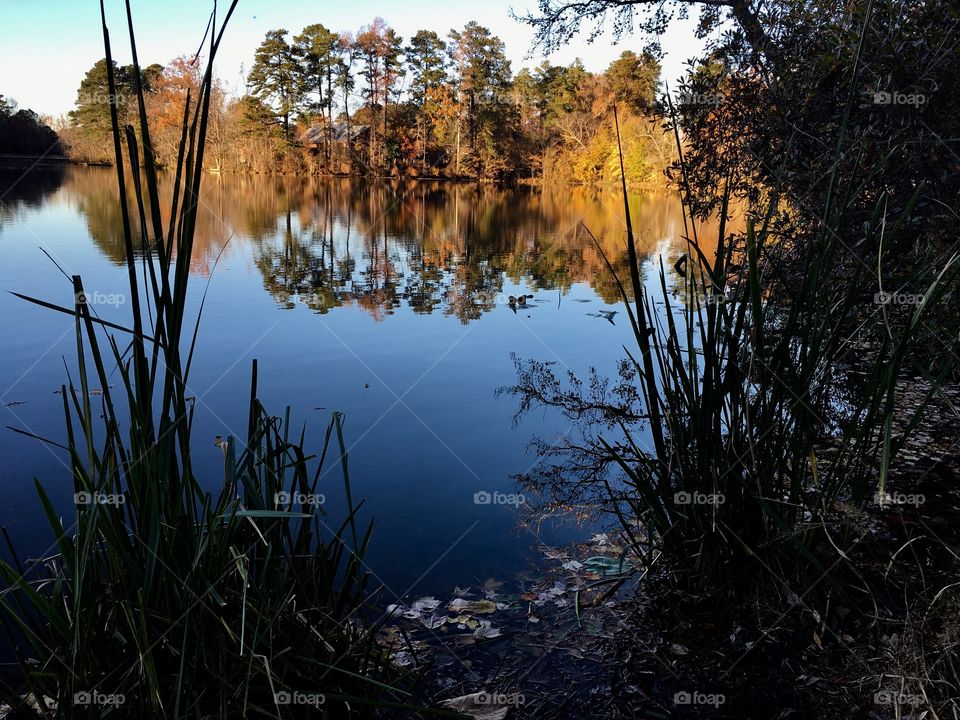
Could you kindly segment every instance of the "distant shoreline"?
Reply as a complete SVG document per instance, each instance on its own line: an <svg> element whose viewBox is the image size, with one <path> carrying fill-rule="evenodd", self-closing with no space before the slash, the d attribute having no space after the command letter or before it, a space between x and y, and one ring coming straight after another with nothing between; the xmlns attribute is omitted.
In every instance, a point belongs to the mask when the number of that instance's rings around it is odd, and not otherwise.
<svg viewBox="0 0 960 720"><path fill-rule="evenodd" d="M329 179L349 179L388 182L392 181L433 182L494 185L503 187L514 186L543 187L591 187L604 190L607 186L597 184L562 182L532 178L520 178L509 180L497 180L464 176L373 175L324 173L264 172L241 170L223 170L211 167L204 171L213 175L320 178ZM65 166L114 168L114 163L103 161L87 161L75 159L65 156L37 156L0 154L0 169L28 169L47 166L61 167ZM669 189L666 184L645 183L628 188L633 192L660 191ZM172 172L171 168L159 167L159 170Z"/></svg>
<svg viewBox="0 0 960 720"><path fill-rule="evenodd" d="M111 167L111 163L86 162L72 159L66 156L44 155L30 155L0 154L0 168L7 168L16 169L50 165L60 167L66 165Z"/></svg>

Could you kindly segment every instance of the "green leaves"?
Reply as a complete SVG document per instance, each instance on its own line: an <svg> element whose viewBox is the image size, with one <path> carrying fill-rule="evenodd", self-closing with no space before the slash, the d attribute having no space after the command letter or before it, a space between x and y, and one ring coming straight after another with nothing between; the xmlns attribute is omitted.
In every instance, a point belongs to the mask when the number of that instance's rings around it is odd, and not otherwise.
<svg viewBox="0 0 960 720"><path fill-rule="evenodd" d="M283 124L289 138L290 117L303 107L303 95L308 89L295 49L286 39L287 33L286 29L270 30L255 52L254 61L248 79L252 94L272 107Z"/></svg>

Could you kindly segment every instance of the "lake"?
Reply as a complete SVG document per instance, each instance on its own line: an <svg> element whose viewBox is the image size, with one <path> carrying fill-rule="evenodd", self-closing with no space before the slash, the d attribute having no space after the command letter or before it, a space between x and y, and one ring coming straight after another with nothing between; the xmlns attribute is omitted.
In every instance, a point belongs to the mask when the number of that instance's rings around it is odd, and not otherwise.
<svg viewBox="0 0 960 720"><path fill-rule="evenodd" d="M362 515L377 522L367 564L389 600L410 593L443 592L493 576L505 580L530 568L541 544L561 544L588 537L594 527L567 518L520 524L529 507L497 502L520 491L511 476L528 471L538 458L527 449L533 436L560 438L573 428L559 413L534 412L516 423L517 399L495 391L517 379L511 355L545 361L584 377L591 367L613 375L631 334L603 257L584 228L590 228L615 266L626 267L625 228L620 195L579 188L500 188L490 185L424 181L377 182L343 179L207 175L191 267L193 287L188 317L195 319L205 287L207 294L189 387L196 401L194 467L212 489L223 475L217 437L244 436L251 362L259 361L261 400L277 416L289 405L295 431L306 425L308 445L319 449L332 411L344 412L354 498L365 498ZM70 275L81 274L90 301L102 318L128 324L129 308L116 180L112 169L71 167L0 171L0 290L23 293L72 308ZM60 441L65 435L59 388L77 362L72 318L4 293L0 294L0 424ZM73 488L65 453L5 428L0 433L0 517L23 555L43 553L52 542L31 479L42 481L62 515L71 517ZM644 253L671 266L682 251L683 218L675 195L652 194L632 197L633 222ZM320 482L332 520L342 517L344 503L341 473L335 468Z"/></svg>

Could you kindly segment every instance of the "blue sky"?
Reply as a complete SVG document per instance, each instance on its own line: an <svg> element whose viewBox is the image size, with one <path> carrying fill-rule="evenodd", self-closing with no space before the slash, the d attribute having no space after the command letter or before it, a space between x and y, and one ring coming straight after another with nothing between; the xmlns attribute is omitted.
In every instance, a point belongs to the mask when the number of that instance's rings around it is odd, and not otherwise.
<svg viewBox="0 0 960 720"><path fill-rule="evenodd" d="M406 0L402 4L379 0L354 0L326 3L304 0L240 0L217 59L217 73L235 93L242 89L242 71L249 70L255 48L269 29L285 28L295 34L308 23L320 22L332 29L354 31L380 15L406 39L421 28L436 30L441 36L473 19L488 27L505 42L513 70L538 64L542 56L528 57L533 31L509 17L511 7L519 13L535 8L536 0L486 0L482 3L432 0ZM0 94L14 98L21 107L56 116L72 109L77 88L85 72L103 53L98 0L0 0ZM212 2L208 0L132 0L141 64L164 63L178 55L194 52L200 43ZM601 36L591 45L581 38L549 58L554 64L565 64L580 56L588 70L600 71L625 48L640 48L640 40L625 38L619 46L613 46L610 38ZM694 38L692 21L677 22L664 38L664 77L674 83L687 59L697 54L702 44ZM129 62L122 0L107 0L108 16L115 58L121 63ZM221 9L228 0L220 0Z"/></svg>

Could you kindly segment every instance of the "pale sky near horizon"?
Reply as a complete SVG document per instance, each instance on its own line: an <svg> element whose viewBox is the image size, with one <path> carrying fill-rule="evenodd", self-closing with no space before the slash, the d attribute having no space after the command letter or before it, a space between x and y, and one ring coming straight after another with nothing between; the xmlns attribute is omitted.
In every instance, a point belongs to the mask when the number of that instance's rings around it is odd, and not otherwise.
<svg viewBox="0 0 960 720"><path fill-rule="evenodd" d="M444 39L451 28L460 28L474 19L504 41L513 72L541 63L540 53L528 58L534 31L510 17L511 8L519 14L535 9L536 0L488 0L482 4L433 0L411 0L397 5L380 0L357 0L329 5L301 0L241 0L225 34L216 62L216 72L234 94L243 90L243 73L250 69L254 52L267 30L284 28L296 35L304 26L318 21L333 30L354 32L380 15L406 39L420 29L432 29ZM98 0L0 0L0 94L15 99L20 107L56 117L72 110L80 81L88 69L104 55ZM166 63L174 57L195 52L203 35L213 0L132 0L140 64ZM643 43L639 36L625 37L615 47L610 36L601 36L590 45L583 36L548 58L553 64L566 64L579 56L589 71L601 71L625 49L639 50ZM687 60L699 54L703 44L693 36L694 21L676 21L664 37L663 77L675 86ZM123 0L107 0L107 11L114 57L121 65L130 62ZM220 0L220 9L229 4Z"/></svg>

